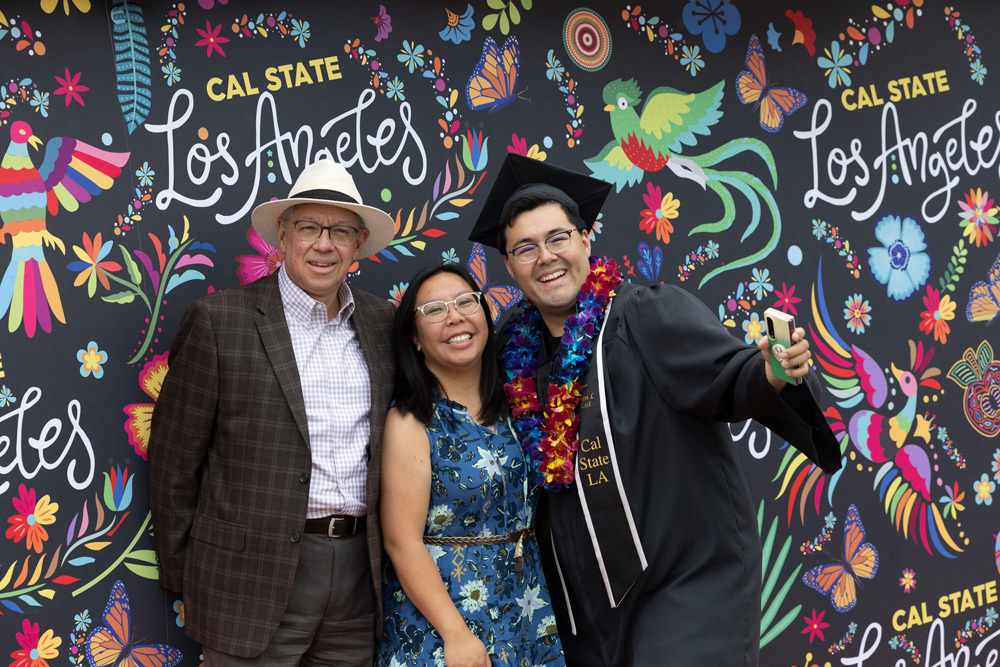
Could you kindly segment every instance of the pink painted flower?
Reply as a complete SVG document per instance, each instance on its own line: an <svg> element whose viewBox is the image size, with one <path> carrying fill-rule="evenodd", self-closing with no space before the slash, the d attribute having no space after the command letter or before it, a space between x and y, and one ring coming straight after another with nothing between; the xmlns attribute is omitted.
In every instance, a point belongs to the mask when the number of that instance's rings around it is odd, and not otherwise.
<svg viewBox="0 0 1000 667"><path fill-rule="evenodd" d="M668 192L665 196L661 196L661 189L648 182L647 187L647 193L642 196L647 208L641 214L640 226L648 235L655 230L657 239L666 244L670 242L670 235L675 230L670 220L680 217L678 211L681 201L674 199L672 192Z"/></svg>
<svg viewBox="0 0 1000 667"><path fill-rule="evenodd" d="M258 254L241 255L236 257L238 265L237 272L241 286L273 273L279 268L284 258L284 252L263 240L253 227L250 227L246 234L247 242L256 250Z"/></svg>
<svg viewBox="0 0 1000 667"><path fill-rule="evenodd" d="M804 616L803 619L806 623L806 627L802 630L801 634L810 634L810 644L818 636L821 641L826 641L822 631L824 629L830 627L830 624L822 621L825 611L819 612L818 617L815 608L812 611L812 617Z"/></svg>
<svg viewBox="0 0 1000 667"><path fill-rule="evenodd" d="M73 100L77 101L81 106L86 106L79 93L89 91L89 87L84 86L79 84L82 72L72 75L67 67L65 73L65 80L57 75L53 77L62 85L54 91L54 95L65 95L65 105L68 107Z"/></svg>
<svg viewBox="0 0 1000 667"><path fill-rule="evenodd" d="M140 388L153 399L153 403L137 403L124 406L123 411L129 416L123 427L128 434L129 442L134 448L136 452L143 460L147 460L147 451L150 433L150 422L155 402L158 398L165 377L168 370L168 359L169 351L162 354L154 356L152 360L146 363L139 377Z"/></svg>
<svg viewBox="0 0 1000 667"><path fill-rule="evenodd" d="M775 294L779 300L773 305L786 313L790 311L793 315L797 315L797 310L794 304L801 302L800 298L794 296L794 292L797 287L793 284L789 289L783 281L781 290L775 290Z"/></svg>
<svg viewBox="0 0 1000 667"><path fill-rule="evenodd" d="M383 5L379 5L379 16L370 17L375 24L378 31L374 41L378 42L387 37L392 31L391 18Z"/></svg>
<svg viewBox="0 0 1000 667"><path fill-rule="evenodd" d="M14 636L21 647L10 654L13 661L9 667L49 667L48 660L58 657L58 648L62 642L62 638L54 636L53 629L46 630L44 634L40 633L39 623L31 623L28 619L22 619L22 632L17 632Z"/></svg>
<svg viewBox="0 0 1000 667"><path fill-rule="evenodd" d="M56 520L55 514L59 507L57 503L51 503L49 495L44 496L36 501L36 493L34 489L27 489L24 484L20 484L18 496L12 499L12 503L17 513L7 519L10 524L6 531L5 536L16 543L23 539L28 550L33 550L37 553L41 553L45 542L48 538L48 533L44 526L53 524Z"/></svg>
<svg viewBox="0 0 1000 667"><path fill-rule="evenodd" d="M904 569L902 573L903 576L899 579L899 585L904 588L904 592L908 594L914 589L917 584L917 580L915 578L915 571L911 569Z"/></svg>
<svg viewBox="0 0 1000 667"><path fill-rule="evenodd" d="M228 38L220 36L222 25L220 24L214 28L211 26L209 21L206 21L206 29L195 28L198 33L203 38L194 44L197 46L205 46L207 51L207 57L209 57L216 51L225 58L224 50L221 45L230 41Z"/></svg>

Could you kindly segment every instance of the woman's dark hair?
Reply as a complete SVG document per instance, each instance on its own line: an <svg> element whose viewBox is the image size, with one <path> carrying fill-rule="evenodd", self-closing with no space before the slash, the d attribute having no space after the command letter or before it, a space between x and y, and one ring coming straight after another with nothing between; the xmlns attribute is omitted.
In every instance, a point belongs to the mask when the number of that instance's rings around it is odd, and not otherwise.
<svg viewBox="0 0 1000 667"><path fill-rule="evenodd" d="M417 295L423 283L435 276L448 272L461 277L470 287L470 291L481 291L472 275L463 266L452 264L422 269L411 281L405 292L395 315L392 330L392 345L398 368L394 398L395 404L404 414L411 413L422 423L428 423L432 419L435 394L445 394L437 379L425 365L422 353L418 352L413 341L417 315L416 306ZM484 295L481 307L485 316L488 337L482 356L480 386L481 410L479 418L483 424L491 425L507 413L507 404L497 364L496 344L491 313Z"/></svg>
<svg viewBox="0 0 1000 667"><path fill-rule="evenodd" d="M577 230L583 231L588 230L587 224L582 218L579 213L562 201L548 194L537 192L520 195L507 209L499 226L497 245L502 254L506 254L507 231L516 217L522 213L527 212L548 204L557 204L565 213L570 223L574 225Z"/></svg>

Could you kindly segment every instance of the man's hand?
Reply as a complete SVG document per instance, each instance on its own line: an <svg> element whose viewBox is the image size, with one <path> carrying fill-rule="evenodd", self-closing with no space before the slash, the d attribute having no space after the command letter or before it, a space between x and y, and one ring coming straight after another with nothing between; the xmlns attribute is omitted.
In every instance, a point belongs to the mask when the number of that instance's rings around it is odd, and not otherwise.
<svg viewBox="0 0 1000 667"><path fill-rule="evenodd" d="M810 367L808 363L811 357L809 350L809 344L805 337L805 330L800 327L794 330L792 334L793 345L779 354L783 367L788 375L794 378L804 377L809 371ZM767 337L762 337L758 345L765 359L765 371L769 382L779 393L787 383L773 375L770 362L770 345Z"/></svg>

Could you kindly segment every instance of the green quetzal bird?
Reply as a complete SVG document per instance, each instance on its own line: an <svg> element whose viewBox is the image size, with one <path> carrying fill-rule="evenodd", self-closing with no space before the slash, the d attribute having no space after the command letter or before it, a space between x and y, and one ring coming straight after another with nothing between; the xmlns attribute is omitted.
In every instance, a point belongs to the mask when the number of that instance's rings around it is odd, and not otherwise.
<svg viewBox="0 0 1000 667"><path fill-rule="evenodd" d="M0 280L0 319L9 312L8 330L13 333L23 322L26 334L33 338L38 325L46 332L51 332L53 314L58 321L66 323L56 281L44 255L44 247L57 248L65 255L64 243L47 229L47 215L55 216L61 208L68 212L76 211L80 204L110 188L131 154L107 152L70 137L56 137L47 142L41 166L36 169L28 153L28 145L36 149L42 142L27 123L19 120L10 125L10 143L0 163L0 243L6 243L9 236L13 250L10 261Z"/></svg>
<svg viewBox="0 0 1000 667"><path fill-rule="evenodd" d="M700 137L707 137L724 113L719 109L723 95L724 80L701 93L685 93L669 87L656 88L649 93L640 113L638 109L643 94L634 80L617 79L607 84L603 90L604 110L609 112L614 138L595 157L583 161L595 176L616 186L617 191L640 182L646 172L657 172L665 167L677 176L694 181L717 194L724 207L723 217L716 222L697 225L688 234L724 231L731 226L735 218L735 203L730 189L738 191L748 199L751 207L751 219L741 239L745 240L760 224L762 199L770 211L773 223L772 233L764 247L752 254L730 262L711 271L701 281L700 286L719 273L754 263L767 256L776 247L780 232L780 215L773 194L758 177L744 171L722 171L714 169L717 164L747 150L761 157L769 169L773 188L777 186L777 174L773 157L767 145L754 138L735 139L706 154L694 156L681 156L683 148L696 146Z"/></svg>

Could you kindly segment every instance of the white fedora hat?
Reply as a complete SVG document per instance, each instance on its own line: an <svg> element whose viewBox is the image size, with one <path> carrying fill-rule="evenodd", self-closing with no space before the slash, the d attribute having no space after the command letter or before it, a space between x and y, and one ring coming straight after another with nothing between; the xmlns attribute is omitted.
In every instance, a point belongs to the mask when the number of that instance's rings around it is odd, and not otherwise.
<svg viewBox="0 0 1000 667"><path fill-rule="evenodd" d="M353 179L344 166L329 159L321 159L307 166L294 183L287 198L259 204L252 212L252 226L265 241L275 247L279 246L277 227L278 217L289 207L299 204L313 203L335 206L353 211L361 217L365 227L370 233L367 240L360 250L359 257L370 257L390 244L395 232L395 223L392 217L381 210L364 204Z"/></svg>

